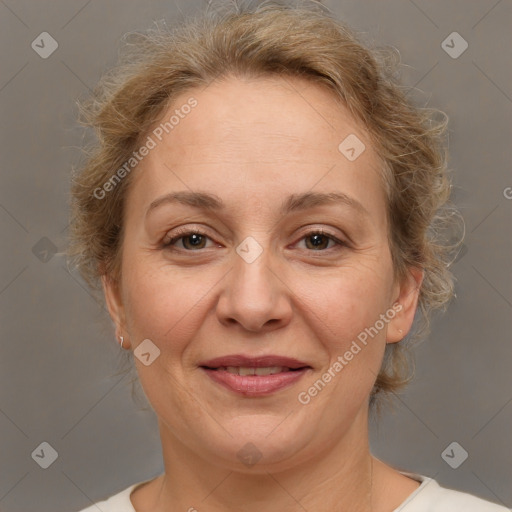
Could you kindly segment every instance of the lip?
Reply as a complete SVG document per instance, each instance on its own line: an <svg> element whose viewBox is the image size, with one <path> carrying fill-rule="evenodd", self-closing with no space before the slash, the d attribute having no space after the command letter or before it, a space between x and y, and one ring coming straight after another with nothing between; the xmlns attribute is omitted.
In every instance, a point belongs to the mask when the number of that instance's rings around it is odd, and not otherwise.
<svg viewBox="0 0 512 512"><path fill-rule="evenodd" d="M198 366L211 380L231 391L246 397L258 397L267 396L291 386L297 382L312 368L306 363L296 359L275 355L252 357L241 355L228 355L203 362ZM291 370L269 375L239 375L230 373L222 369L229 366L254 368L269 367L287 367Z"/></svg>

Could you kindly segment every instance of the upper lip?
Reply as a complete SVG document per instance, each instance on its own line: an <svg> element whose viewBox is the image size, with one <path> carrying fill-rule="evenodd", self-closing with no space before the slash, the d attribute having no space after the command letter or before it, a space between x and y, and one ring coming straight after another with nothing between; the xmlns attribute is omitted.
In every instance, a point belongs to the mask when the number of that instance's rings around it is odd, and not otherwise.
<svg viewBox="0 0 512 512"><path fill-rule="evenodd" d="M271 367L286 367L292 369L296 369L310 366L306 363L296 359L277 355L269 355L253 357L242 355L228 355L226 356L222 356L199 363L199 366L211 368L228 367L246 367L250 368Z"/></svg>

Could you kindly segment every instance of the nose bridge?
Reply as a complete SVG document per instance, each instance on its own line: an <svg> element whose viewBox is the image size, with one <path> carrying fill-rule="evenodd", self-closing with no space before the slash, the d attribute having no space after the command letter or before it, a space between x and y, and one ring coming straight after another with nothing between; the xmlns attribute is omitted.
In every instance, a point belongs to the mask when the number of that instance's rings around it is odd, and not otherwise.
<svg viewBox="0 0 512 512"><path fill-rule="evenodd" d="M259 250L249 241L241 244L237 249L238 258L235 259L232 275L232 285L235 291L239 294L244 294L255 299L263 299L266 295L267 302L274 294L274 289L277 285L273 281L275 276L271 269L272 262L269 248Z"/></svg>

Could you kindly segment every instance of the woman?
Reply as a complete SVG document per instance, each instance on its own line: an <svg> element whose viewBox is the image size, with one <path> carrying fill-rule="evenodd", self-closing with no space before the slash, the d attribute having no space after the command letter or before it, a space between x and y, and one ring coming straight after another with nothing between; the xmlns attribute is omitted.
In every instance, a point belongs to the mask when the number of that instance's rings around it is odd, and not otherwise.
<svg viewBox="0 0 512 512"><path fill-rule="evenodd" d="M408 379L401 340L424 334L431 311L446 305L454 287L447 266L448 250L440 243L449 190L442 139L445 121L435 121L432 113L409 106L394 81L384 55L366 49L347 29L316 8L298 8L267 4L202 19L173 32L154 31L136 38L122 64L102 82L101 93L86 111L98 134L98 148L73 183L72 254L90 285L101 283L121 347L132 352L142 387L158 418L165 470L158 478L133 485L119 494L86 510L112 511L298 511L498 511L506 509L467 494L445 489L426 476L402 473L372 456L368 447L368 408L388 392L398 389ZM416 312L421 323L412 325Z"/></svg>

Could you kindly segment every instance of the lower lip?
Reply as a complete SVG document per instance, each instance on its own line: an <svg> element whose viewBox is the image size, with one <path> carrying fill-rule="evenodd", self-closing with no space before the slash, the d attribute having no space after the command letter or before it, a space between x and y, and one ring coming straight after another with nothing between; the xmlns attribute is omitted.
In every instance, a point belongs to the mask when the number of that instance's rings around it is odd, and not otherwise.
<svg viewBox="0 0 512 512"><path fill-rule="evenodd" d="M266 396L290 386L300 380L309 369L308 368L292 371L282 372L277 374L261 376L252 375L248 376L242 376L223 371L201 368L212 380L232 391L245 396L255 397L260 396Z"/></svg>

